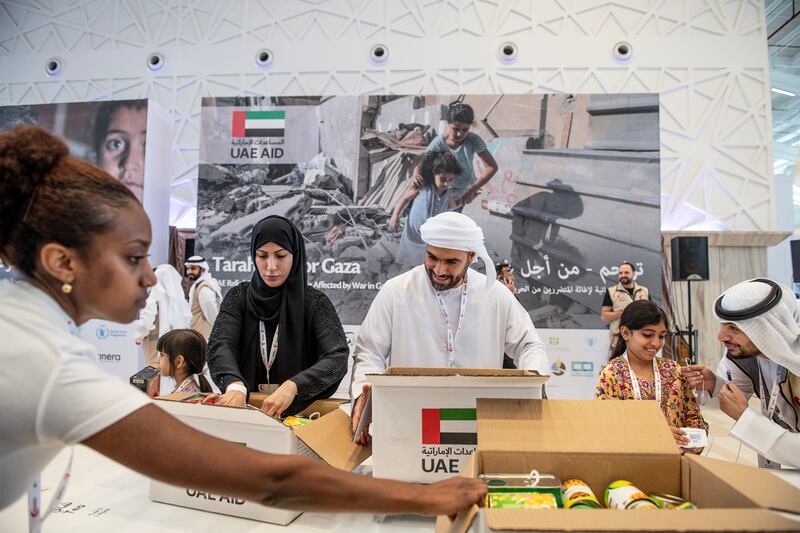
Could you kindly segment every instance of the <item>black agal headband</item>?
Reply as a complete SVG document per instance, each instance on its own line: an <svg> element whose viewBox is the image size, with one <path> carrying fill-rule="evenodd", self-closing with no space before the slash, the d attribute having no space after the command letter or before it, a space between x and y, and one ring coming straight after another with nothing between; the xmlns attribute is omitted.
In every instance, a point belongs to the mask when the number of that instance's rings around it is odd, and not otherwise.
<svg viewBox="0 0 800 533"><path fill-rule="evenodd" d="M771 280L763 278L752 279L751 282L759 282L767 284L771 287L770 291L766 298L760 302L750 307L739 310L727 310L722 307L723 294L715 301L715 313L720 319L725 320L736 321L750 319L765 313L775 307L782 300L782 291L779 285Z"/></svg>

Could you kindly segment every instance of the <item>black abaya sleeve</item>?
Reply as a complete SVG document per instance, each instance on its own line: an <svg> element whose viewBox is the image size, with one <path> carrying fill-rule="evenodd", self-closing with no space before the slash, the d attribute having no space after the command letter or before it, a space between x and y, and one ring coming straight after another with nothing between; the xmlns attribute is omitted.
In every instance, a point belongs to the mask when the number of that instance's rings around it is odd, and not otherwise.
<svg viewBox="0 0 800 533"><path fill-rule="evenodd" d="M307 404L315 400L328 398L335 392L346 373L349 354L345 333L335 309L329 299L322 292L309 288L307 292L307 318L306 323L307 349L313 349L314 353L305 354L309 361L314 363L309 367L291 378L297 385L298 395L295 404Z"/></svg>
<svg viewBox="0 0 800 533"><path fill-rule="evenodd" d="M247 384L238 363L238 356L240 352L240 346L242 319L245 312L244 301L242 294L246 294L246 284L240 284L229 291L224 298L210 335L208 347L207 361L211 377L223 393L229 384L236 381L241 381Z"/></svg>

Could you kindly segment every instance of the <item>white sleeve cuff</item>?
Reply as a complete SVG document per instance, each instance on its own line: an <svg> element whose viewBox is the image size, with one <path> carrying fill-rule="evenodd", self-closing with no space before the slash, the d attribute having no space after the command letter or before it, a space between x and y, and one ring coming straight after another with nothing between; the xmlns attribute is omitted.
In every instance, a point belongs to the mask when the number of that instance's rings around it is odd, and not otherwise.
<svg viewBox="0 0 800 533"><path fill-rule="evenodd" d="M225 392L238 391L245 395L246 397L248 392L246 387L243 384L239 383L230 383L226 388Z"/></svg>
<svg viewBox="0 0 800 533"><path fill-rule="evenodd" d="M752 448L761 455L766 455L785 431L781 427L769 420L759 412L755 411L752 407L748 407L742 414L739 419L730 430L730 435Z"/></svg>

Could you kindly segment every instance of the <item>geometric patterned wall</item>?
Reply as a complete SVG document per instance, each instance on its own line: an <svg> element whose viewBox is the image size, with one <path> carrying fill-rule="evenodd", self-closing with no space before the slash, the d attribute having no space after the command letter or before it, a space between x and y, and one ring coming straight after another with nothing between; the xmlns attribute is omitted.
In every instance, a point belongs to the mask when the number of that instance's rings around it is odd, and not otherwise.
<svg viewBox="0 0 800 533"><path fill-rule="evenodd" d="M770 93L763 4L761 0L631 0L620 2L581 0L206 0L0 1L0 105L150 97L174 113L172 223L195 206L200 104L201 96L264 95L583 92L657 92L661 94L662 229L775 230ZM620 40L633 44L633 55L626 64L614 59L611 48ZM498 49L504 42L513 42L519 49L515 62L500 61ZM373 63L368 52L377 43L386 45L390 53L384 64ZM63 70L58 77L47 77L43 65L52 56L63 60ZM146 67L147 56L156 51L165 57L164 68L152 73ZM270 67L259 67L254 60L259 48L269 48L275 59Z"/></svg>

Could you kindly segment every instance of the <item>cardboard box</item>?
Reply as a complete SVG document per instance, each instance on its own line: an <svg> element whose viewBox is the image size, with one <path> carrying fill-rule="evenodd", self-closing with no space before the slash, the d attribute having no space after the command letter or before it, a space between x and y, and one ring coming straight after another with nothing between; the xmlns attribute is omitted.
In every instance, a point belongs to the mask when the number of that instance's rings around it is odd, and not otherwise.
<svg viewBox="0 0 800 533"><path fill-rule="evenodd" d="M482 473L528 472L533 469L565 479L578 478L586 481L601 501L607 485L618 478L628 480L645 492L675 494L691 501L699 508L695 510L573 510L473 509L459 515L453 523L446 517L438 517L436 533L530 531L800 531L800 523L775 512L800 513L800 490L768 472L752 467L691 455L681 456L655 402L613 401L505 400L479 399L478 407L479 450L464 467L462 475L475 477Z"/></svg>
<svg viewBox="0 0 800 533"><path fill-rule="evenodd" d="M370 455L370 447L362 447L352 443L350 417L339 408L341 401L323 400L312 403L302 414L306 416L314 412L320 413L320 418L303 427L292 429L267 415L252 405L245 409L185 402L194 393L179 393L158 398L156 404L191 427L208 434L261 451L270 453L303 455L324 461L332 466L350 471ZM151 480L150 489L150 498L155 501L277 524L287 525L302 512L268 507L261 504L184 487L178 487ZM251 402L260 404L264 399L256 395L251 395Z"/></svg>
<svg viewBox="0 0 800 533"><path fill-rule="evenodd" d="M381 375L368 375L372 388L361 426L371 417L372 427L373 477L428 483L449 478L458 473L477 446L477 433L475 409L477 398L542 398L542 384L549 378L525 370L390 367Z"/></svg>

